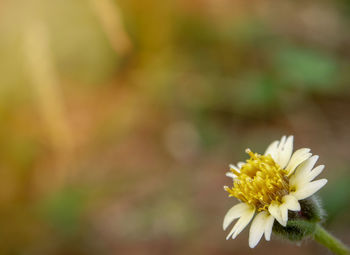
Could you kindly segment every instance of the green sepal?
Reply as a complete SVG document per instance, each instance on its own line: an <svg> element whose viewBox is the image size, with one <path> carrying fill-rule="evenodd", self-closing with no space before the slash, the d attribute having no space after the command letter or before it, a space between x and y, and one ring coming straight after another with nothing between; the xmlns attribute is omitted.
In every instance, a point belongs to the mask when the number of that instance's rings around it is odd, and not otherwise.
<svg viewBox="0 0 350 255"><path fill-rule="evenodd" d="M277 235L285 239L287 239L291 241L300 241L314 234L316 225L314 222L310 222L305 220L288 220L286 227L284 227L277 222L274 224L273 228L273 232Z"/></svg>
<svg viewBox="0 0 350 255"><path fill-rule="evenodd" d="M302 200L299 201L301 208L300 212L290 212L290 219L301 219L313 222L321 222L323 221L325 217L325 213L323 208L321 204L321 200L316 196L315 195L306 199Z"/></svg>
<svg viewBox="0 0 350 255"><path fill-rule="evenodd" d="M273 226L273 231L276 235L288 240L293 241L301 241L308 237L313 235L315 231L317 223L321 222L324 218L324 212L320 204L320 200L314 196L307 199L301 200L299 201L301 208L301 210L297 212L289 211L288 214L288 221L286 226L284 227L276 221Z"/></svg>

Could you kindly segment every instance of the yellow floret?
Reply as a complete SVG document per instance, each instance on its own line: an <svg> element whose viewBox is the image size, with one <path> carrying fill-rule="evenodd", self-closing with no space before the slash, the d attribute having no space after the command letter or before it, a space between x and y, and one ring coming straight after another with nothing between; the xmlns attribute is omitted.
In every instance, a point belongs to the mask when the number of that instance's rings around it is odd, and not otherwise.
<svg viewBox="0 0 350 255"><path fill-rule="evenodd" d="M234 196L243 202L245 202L255 207L259 211L267 210L269 205L273 202L281 203L281 200L283 196L289 193L289 181L287 177L287 172L283 169L274 161L270 155L261 155L253 152L248 149L246 150L250 157L242 167L239 172L231 168L231 171L237 176L233 181L233 188L225 187L225 190L229 192L230 196Z"/></svg>

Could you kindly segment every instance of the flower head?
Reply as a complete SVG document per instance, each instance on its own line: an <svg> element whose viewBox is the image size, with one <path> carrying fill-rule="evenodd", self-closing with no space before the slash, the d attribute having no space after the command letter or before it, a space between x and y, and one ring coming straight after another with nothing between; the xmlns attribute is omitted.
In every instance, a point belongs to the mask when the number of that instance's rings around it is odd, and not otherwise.
<svg viewBox="0 0 350 255"><path fill-rule="evenodd" d="M275 220L284 227L287 225L288 217L288 210L295 211L300 211L301 207L299 201L309 197L315 193L327 183L327 179L322 179L313 181L324 169L323 165L313 168L319 156L312 156L310 149L304 148L298 150L293 153L293 136L283 136L280 141L274 141L267 149L264 155L257 154L248 149L246 151L250 157L246 162L240 162L235 166L230 164L230 171L226 175L233 179L233 187L224 186L224 188L229 194L229 196L236 197L240 202L229 210L224 218L223 227L224 231L236 218L238 220L228 235L228 240L231 236L233 240L249 223L254 218L250 228L249 239L249 245L252 249L257 245L263 234L268 242L270 239L273 225Z"/></svg>

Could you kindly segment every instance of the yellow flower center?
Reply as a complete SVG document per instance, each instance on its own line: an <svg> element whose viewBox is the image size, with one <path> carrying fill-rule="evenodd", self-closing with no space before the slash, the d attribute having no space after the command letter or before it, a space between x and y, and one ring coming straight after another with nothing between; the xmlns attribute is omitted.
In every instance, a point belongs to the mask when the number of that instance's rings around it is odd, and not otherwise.
<svg viewBox="0 0 350 255"><path fill-rule="evenodd" d="M248 149L246 151L250 157L242 167L239 172L231 168L231 171L237 176L233 179L233 188L225 187L225 190L229 192L231 197L232 195L242 201L254 206L259 211L267 210L269 205L273 202L281 203L282 196L289 194L289 181L287 175L287 171L283 169L274 161L270 155L265 156L253 152Z"/></svg>

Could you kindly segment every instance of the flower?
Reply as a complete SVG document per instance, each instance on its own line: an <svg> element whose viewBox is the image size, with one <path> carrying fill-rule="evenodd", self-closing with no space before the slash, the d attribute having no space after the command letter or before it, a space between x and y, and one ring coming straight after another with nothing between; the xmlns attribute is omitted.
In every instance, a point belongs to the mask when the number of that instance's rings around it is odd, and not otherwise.
<svg viewBox="0 0 350 255"><path fill-rule="evenodd" d="M250 157L246 162L240 162L236 165L230 165L230 172L225 174L233 179L233 187L224 186L230 197L236 197L240 202L231 208L224 217L223 226L224 231L236 218L238 220L226 238L235 239L240 232L245 228L254 217L250 228L249 237L249 245L252 249L257 245L263 234L268 242L270 239L273 225L275 220L284 227L287 225L288 217L288 210L295 211L300 211L301 207L299 201L309 197L315 193L327 183L327 179L323 179L312 181L324 170L324 164L313 168L318 158L317 154L313 156L308 148L304 148L297 150L293 154L293 136L283 136L280 141L274 141L267 149L264 155L254 153L249 149L246 150Z"/></svg>

